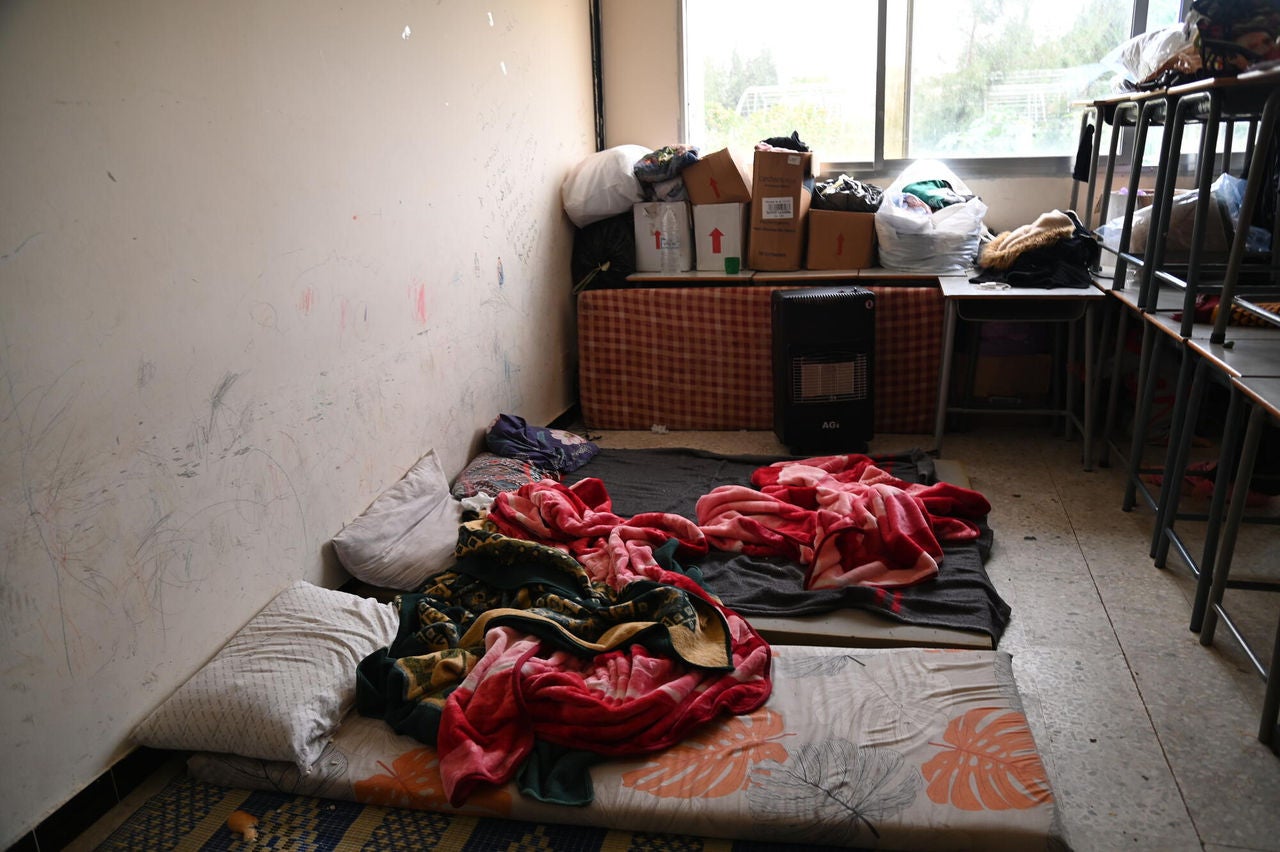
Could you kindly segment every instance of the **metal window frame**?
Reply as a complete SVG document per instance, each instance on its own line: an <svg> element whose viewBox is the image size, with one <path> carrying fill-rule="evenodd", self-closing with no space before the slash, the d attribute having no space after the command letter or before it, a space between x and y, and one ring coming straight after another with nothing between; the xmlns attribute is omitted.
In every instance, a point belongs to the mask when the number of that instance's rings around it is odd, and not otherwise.
<svg viewBox="0 0 1280 852"><path fill-rule="evenodd" d="M888 0L877 0L875 99L873 161L832 161L823 164L827 171L855 172L873 177L894 175L915 158L885 159ZM1072 155L1060 156L1004 157L946 157L947 163L974 178L1029 177L1055 177L1071 173ZM687 0L678 0L677 32L680 62L679 87L680 111L679 126L683 135L689 124L685 82L688 71L688 54L685 25ZM907 38L903 90L909 94L911 90L911 35L915 10L915 0L907 0ZM1132 0L1130 37L1145 32L1150 0ZM1133 135L1127 129L1121 140L1122 146L1118 164L1132 162ZM1185 20L1193 0L1181 0L1179 19ZM904 132L909 135L911 117L909 109L904 109Z"/></svg>

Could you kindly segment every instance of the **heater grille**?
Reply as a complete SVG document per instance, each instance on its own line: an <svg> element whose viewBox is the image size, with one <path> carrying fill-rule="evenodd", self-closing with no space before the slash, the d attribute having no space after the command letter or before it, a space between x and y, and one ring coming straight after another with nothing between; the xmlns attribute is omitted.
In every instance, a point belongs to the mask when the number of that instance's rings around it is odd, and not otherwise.
<svg viewBox="0 0 1280 852"><path fill-rule="evenodd" d="M869 381L868 358L866 353L828 351L821 353L794 355L791 360L791 401L798 404L861 401L868 398L870 392Z"/></svg>

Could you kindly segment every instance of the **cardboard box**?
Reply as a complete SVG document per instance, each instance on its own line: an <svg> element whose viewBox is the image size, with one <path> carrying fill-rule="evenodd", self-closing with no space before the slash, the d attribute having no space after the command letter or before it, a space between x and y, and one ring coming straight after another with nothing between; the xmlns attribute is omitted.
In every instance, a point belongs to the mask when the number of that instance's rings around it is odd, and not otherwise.
<svg viewBox="0 0 1280 852"><path fill-rule="evenodd" d="M875 265L875 253L876 237L874 213L823 210L810 210L808 220L808 237L805 267L811 270L842 270L867 268Z"/></svg>
<svg viewBox="0 0 1280 852"><path fill-rule="evenodd" d="M680 270L687 271L694 269L694 244L689 204L685 202L638 202L633 207L636 250L636 272L661 272L661 224L664 208L670 208L676 213L677 225L681 230L680 243Z"/></svg>
<svg viewBox="0 0 1280 852"><path fill-rule="evenodd" d="M753 171L751 225L748 237L748 269L768 271L788 271L801 269L803 265L806 237L805 227L809 211L813 182L811 170L812 154L789 151L755 151Z"/></svg>
<svg viewBox="0 0 1280 852"><path fill-rule="evenodd" d="M1107 196L1099 194L1095 201L1093 214L1095 218L1099 218L1101 224L1124 215L1128 196L1128 190L1127 186L1112 192ZM1150 206L1153 201L1155 193L1154 188L1138 188L1135 211ZM1103 202L1107 202L1106 218L1101 220Z"/></svg>
<svg viewBox="0 0 1280 852"><path fill-rule="evenodd" d="M721 204L695 204L693 208L695 243L696 269L704 271L725 272L724 260L727 256L739 258L740 265L745 264L745 252L749 210L749 205L742 203Z"/></svg>
<svg viewBox="0 0 1280 852"><path fill-rule="evenodd" d="M752 198L752 160L725 148L700 159L681 172L687 194L692 204L749 203Z"/></svg>

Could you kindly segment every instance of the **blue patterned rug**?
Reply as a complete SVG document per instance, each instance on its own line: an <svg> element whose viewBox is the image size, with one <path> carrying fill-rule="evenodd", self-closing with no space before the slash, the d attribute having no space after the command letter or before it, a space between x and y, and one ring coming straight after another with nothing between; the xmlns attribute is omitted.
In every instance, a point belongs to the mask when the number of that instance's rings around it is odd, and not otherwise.
<svg viewBox="0 0 1280 852"><path fill-rule="evenodd" d="M796 849L835 850L831 847L808 847L659 834L450 815L267 792L254 792L223 787L180 776L151 798L97 848L101 852L251 850L288 850L292 852L422 852L429 849L445 852L653 852L783 852ZM226 828L227 816L238 809L259 817L257 840L249 843Z"/></svg>

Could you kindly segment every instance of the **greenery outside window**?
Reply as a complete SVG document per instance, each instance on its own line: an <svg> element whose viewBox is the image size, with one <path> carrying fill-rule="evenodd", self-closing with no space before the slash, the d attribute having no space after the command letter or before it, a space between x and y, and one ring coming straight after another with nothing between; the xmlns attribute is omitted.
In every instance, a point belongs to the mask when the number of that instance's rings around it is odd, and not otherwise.
<svg viewBox="0 0 1280 852"><path fill-rule="evenodd" d="M1116 69L1102 63L1107 53L1134 34L1164 27L1181 19L1178 0L790 0L683 0L685 139L707 151L729 146L749 147L761 139L798 132L830 170L893 170L893 162L927 157L981 164L986 171L1024 170L1062 173L1061 164L1076 152L1080 102L1111 93Z"/></svg>

